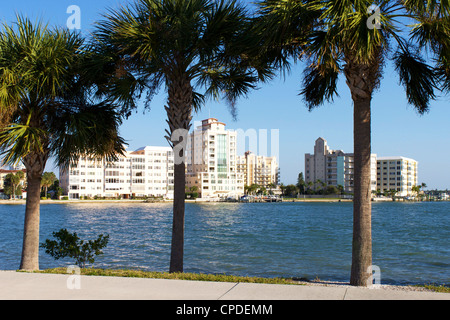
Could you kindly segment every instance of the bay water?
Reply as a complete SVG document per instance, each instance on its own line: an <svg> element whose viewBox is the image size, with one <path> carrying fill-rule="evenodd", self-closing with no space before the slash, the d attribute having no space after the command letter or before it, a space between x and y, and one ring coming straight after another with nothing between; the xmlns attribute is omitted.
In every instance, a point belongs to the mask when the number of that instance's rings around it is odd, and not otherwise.
<svg viewBox="0 0 450 320"><path fill-rule="evenodd" d="M337 281L349 281L351 264L352 222L352 204L347 202L331 202L323 203L312 202L278 203L186 203L184 272L219 273L247 276L276 277L291 277ZM85 203L81 202L41 204L40 241L52 238L52 232L65 228L70 232L76 232L83 240L94 239L100 234L110 234L110 240L102 255L97 257L93 267L117 269L137 269L151 271L168 271L169 267L172 218L172 203ZM380 268L381 284L422 284L427 283L450 284L450 202L423 202L417 203L388 202L372 204L373 264ZM21 255L25 206L4 204L0 208L0 270L18 270ZM40 248L40 269L71 265L74 261L66 260L55 261Z"/></svg>

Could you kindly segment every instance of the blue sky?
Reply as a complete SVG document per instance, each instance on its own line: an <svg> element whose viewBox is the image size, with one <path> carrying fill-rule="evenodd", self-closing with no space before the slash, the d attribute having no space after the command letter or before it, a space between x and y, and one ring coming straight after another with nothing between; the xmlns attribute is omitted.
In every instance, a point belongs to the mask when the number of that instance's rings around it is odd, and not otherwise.
<svg viewBox="0 0 450 320"><path fill-rule="evenodd" d="M331 104L326 104L319 108L309 112L298 94L301 86L303 64L294 65L289 76L276 78L238 101L238 119L234 121L225 102L208 102L199 113L194 115L194 122L212 116L226 123L228 129L265 129L269 132L273 129L279 129L279 150L281 173L281 181L285 184L295 183L298 173L304 170L304 154L313 152L314 141L319 137L325 138L332 149L339 149L349 152L353 152L353 110L349 90L341 75L338 92L340 96ZM398 84L398 77L389 62L385 67L380 89L374 93L372 101L372 152L380 156L405 156L419 161L419 182L425 182L429 189L444 189L450 187L450 129L449 122L450 116L449 97L442 97L431 104L430 112L422 116L407 104L403 88ZM81 10L81 31L87 36L92 29L92 25L107 8L115 8L130 1L128 0L17 0L15 1L1 1L0 6L0 20L9 24L15 20L15 14L19 13L34 19L40 19L52 25L65 26L70 14L65 12L70 5L78 5ZM143 112L142 107L122 124L121 135L128 141L130 150L147 145L168 145L163 134L166 127L164 106L166 95L162 87L160 94L153 98L150 111Z"/></svg>

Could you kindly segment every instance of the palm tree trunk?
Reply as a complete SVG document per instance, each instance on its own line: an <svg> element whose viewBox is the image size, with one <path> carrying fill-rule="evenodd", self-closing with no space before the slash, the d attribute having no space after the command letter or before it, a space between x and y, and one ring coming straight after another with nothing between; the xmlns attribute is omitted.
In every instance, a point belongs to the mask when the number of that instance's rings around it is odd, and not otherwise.
<svg viewBox="0 0 450 320"><path fill-rule="evenodd" d="M174 192L173 213L172 242L170 264L169 272L183 272L184 243L184 233L185 211L185 164L184 162L179 164L174 164Z"/></svg>
<svg viewBox="0 0 450 320"><path fill-rule="evenodd" d="M371 160L371 115L370 106L371 98L365 98L367 99L354 101L354 189L353 212L353 232L352 255L352 262L350 284L356 286L369 286L371 278L372 253L371 220Z"/></svg>
<svg viewBox="0 0 450 320"><path fill-rule="evenodd" d="M370 286L372 283L372 247L371 224L371 100L373 91L379 83L381 66L383 58L381 54L382 48L380 47L377 54L370 63L358 63L354 56L352 51L348 50L345 55L346 66L344 64L344 72L354 105L354 186L352 260L350 284L356 286Z"/></svg>
<svg viewBox="0 0 450 320"><path fill-rule="evenodd" d="M170 267L169 272L183 272L184 246L185 197L185 157L186 151L185 149L189 130L191 125L192 101L192 88L187 74L175 77L169 82L168 89L168 107L165 108L168 116L168 121L170 132L166 130L167 134L166 138L172 145L174 152L174 189L173 212L172 240L171 247Z"/></svg>
<svg viewBox="0 0 450 320"><path fill-rule="evenodd" d="M33 153L25 157L23 163L25 164L27 171L27 194L24 225L23 244L20 268L22 270L39 270L39 236L40 214L40 201L41 179L47 159L47 154L37 154Z"/></svg>

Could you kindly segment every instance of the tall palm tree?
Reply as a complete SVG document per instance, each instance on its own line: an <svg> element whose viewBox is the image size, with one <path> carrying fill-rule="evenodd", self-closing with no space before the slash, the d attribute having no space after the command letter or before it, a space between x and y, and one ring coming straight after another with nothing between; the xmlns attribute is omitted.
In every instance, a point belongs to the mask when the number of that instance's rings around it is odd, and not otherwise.
<svg viewBox="0 0 450 320"><path fill-rule="evenodd" d="M384 65L388 60L392 60L399 77L399 81L405 88L407 100L421 114L429 110L430 102L435 99L437 89L447 93L450 88L450 34L449 17L450 5L448 1L399 0L395 1L339 0L327 1L315 0L311 1L291 0L265 0L260 3L260 21L268 46L268 54L272 54L272 60L279 66L288 67L289 57L301 58L307 61L301 93L310 111L326 102L332 102L337 93L338 76L343 73L351 93L354 110L354 217L351 276L350 281L351 285L364 286L370 284L372 259L370 181L371 125L371 101L374 91L379 86ZM426 53L431 58L427 61L424 57Z"/></svg>
<svg viewBox="0 0 450 320"><path fill-rule="evenodd" d="M185 190L185 175L184 148L191 124L192 112L198 110L208 97L223 98L229 102L230 109L234 112L236 99L255 87L255 83L269 74L268 69L260 69L258 73L250 67L252 62L247 58L255 56L256 46L251 46L255 41L250 32L251 25L244 9L234 1L192 0L136 0L134 4L108 13L99 24L94 36L99 45L99 51L105 58L104 68L110 69L112 77L100 86L124 103L125 114L135 107L135 98L140 97L143 92L147 92L147 104L155 93L163 84L167 93L167 103L166 107L168 128L166 138L175 151L174 180L173 225L170 265L170 272L183 272Z"/></svg>
<svg viewBox="0 0 450 320"><path fill-rule="evenodd" d="M86 70L84 66L88 51L79 35L62 29L52 29L40 23L34 25L26 18L19 17L13 26L4 25L0 35L0 148L4 164L15 164L22 161L26 168L27 180L27 193L22 254L20 269L33 270L39 269L39 213L41 178L48 159L54 157L57 165L63 167L74 161L83 153L98 157L105 156L115 157L116 153L123 152L123 139L118 136L118 127L120 120L114 105L106 101L95 103L90 98L88 83L82 82Z"/></svg>

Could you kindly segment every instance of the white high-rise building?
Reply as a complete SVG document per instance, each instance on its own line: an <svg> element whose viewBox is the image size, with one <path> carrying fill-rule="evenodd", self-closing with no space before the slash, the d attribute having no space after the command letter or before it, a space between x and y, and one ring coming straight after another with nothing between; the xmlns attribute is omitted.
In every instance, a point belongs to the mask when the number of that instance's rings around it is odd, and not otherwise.
<svg viewBox="0 0 450 320"><path fill-rule="evenodd" d="M126 151L124 156L120 156L117 160L111 162L104 159L95 159L87 157L81 157L76 165L72 165L66 170L60 170L60 184L64 191L69 197L69 199L78 199L81 197L106 197L123 198L153 196L173 199L173 191L174 159L171 147L161 147L147 146L134 151Z"/></svg>
<svg viewBox="0 0 450 320"><path fill-rule="evenodd" d="M190 188L197 185L198 192L202 198L213 198L238 197L244 193L244 188L243 173L238 173L236 162L237 158L236 154L237 132L233 130L225 130L225 123L220 122L214 118L210 118L205 120L189 135L186 150L186 186Z"/></svg>
<svg viewBox="0 0 450 320"><path fill-rule="evenodd" d="M413 195L412 187L418 185L418 163L416 160L399 156L394 156L392 157L381 157L377 158L377 189L381 191L382 193L386 191L393 190L397 191L396 196L404 197Z"/></svg>

